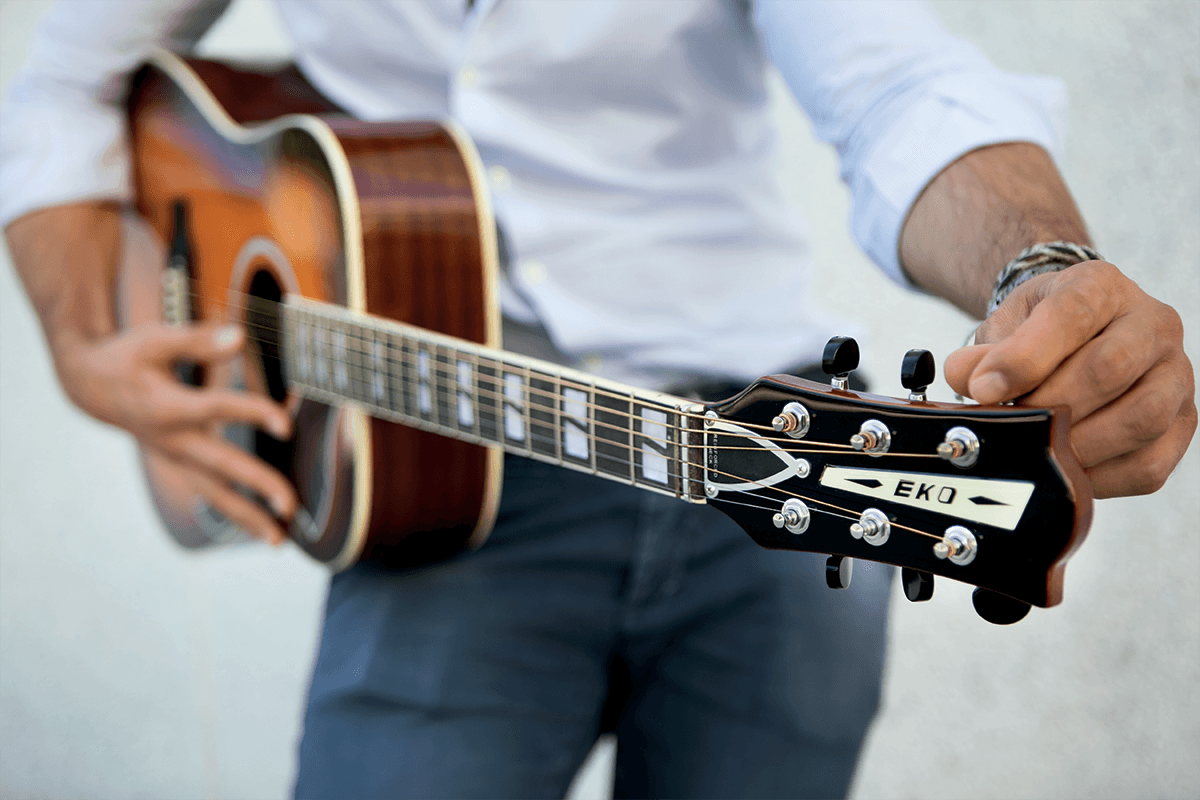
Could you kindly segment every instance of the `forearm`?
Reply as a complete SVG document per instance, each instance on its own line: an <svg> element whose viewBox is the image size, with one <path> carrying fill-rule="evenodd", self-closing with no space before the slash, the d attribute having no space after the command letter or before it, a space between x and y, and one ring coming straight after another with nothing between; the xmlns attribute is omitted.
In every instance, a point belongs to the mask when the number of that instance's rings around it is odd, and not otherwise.
<svg viewBox="0 0 1200 800"><path fill-rule="evenodd" d="M62 360L81 344L110 336L116 332L114 297L117 263L121 245L121 212L118 204L107 202L90 202L46 208L23 215L5 227L5 234L15 267L42 325L49 346L62 375Z"/></svg>
<svg viewBox="0 0 1200 800"><path fill-rule="evenodd" d="M977 149L956 160L935 177L916 200L902 229L900 241L901 264L915 283L981 319L998 273L1027 246L1041 242L1061 240L1090 245L1085 223L1050 157L1041 147L1027 143L1008 143Z"/></svg>

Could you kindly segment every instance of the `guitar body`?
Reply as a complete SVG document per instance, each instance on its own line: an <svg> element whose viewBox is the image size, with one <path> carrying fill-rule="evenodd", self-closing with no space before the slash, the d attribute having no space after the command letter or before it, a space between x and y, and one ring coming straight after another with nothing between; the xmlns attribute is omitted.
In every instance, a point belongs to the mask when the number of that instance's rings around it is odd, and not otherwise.
<svg viewBox="0 0 1200 800"><path fill-rule="evenodd" d="M164 319L164 273L169 256L161 244L187 241L191 320L226 320L246 327L249 347L232 365L203 373L203 382L270 394L286 405L295 420L296 436L286 444L239 425L226 426L225 437L269 461L295 482L302 508L290 532L299 547L336 570L368 558L399 567L424 563L481 543L491 528L499 499L502 451L369 417L352 405L330 406L291 391L280 367L278 317L262 312L284 296L297 296L411 324L488 346L499 347L499 315L495 299L496 261L495 229L474 146L450 125L425 122L368 124L343 116L293 69L272 73L243 73L216 63L182 61L164 53L139 72L129 101L137 208L160 242L160 257L136 261L121 274L117 297L123 327ZM186 547L201 547L240 537L234 526L201 505L184 475L169 461L147 452L142 458L155 501L172 536Z"/></svg>

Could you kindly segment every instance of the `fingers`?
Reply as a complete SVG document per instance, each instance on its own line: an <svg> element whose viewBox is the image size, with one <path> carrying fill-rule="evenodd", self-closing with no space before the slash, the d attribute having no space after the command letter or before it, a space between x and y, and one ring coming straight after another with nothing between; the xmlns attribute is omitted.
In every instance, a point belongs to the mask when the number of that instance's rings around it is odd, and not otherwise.
<svg viewBox="0 0 1200 800"><path fill-rule="evenodd" d="M978 364L996 346L993 344L978 344L961 348L951 353L946 359L943 370L944 376L947 382L959 395L970 396L968 383Z"/></svg>
<svg viewBox="0 0 1200 800"><path fill-rule="evenodd" d="M1017 399L1025 406L1068 406L1072 413L1071 442L1099 497L1150 493L1160 488L1186 450L1197 427L1193 368L1183 350L1183 325L1176 311L1146 294L1109 264L1091 261L1056 274L1036 277L1015 291L976 333L980 344L954 351L946 360L945 375L952 388L985 404Z"/></svg>
<svg viewBox="0 0 1200 800"><path fill-rule="evenodd" d="M240 449L214 434L193 430L180 432L161 441L157 447L178 463L195 468L222 483L243 486L266 500L276 517L290 519L294 514L298 503L294 488L287 478L260 459Z"/></svg>
<svg viewBox="0 0 1200 800"><path fill-rule="evenodd" d="M1140 290L1111 265L1104 262L1086 262L1052 275L1040 276L1019 287L988 322L979 328L984 341L1000 339L975 366L968 383L969 394L980 403L989 404L1014 399L1028 393L1045 381L1068 357L1092 339L1125 311L1131 290L1140 294Z"/></svg>
<svg viewBox="0 0 1200 800"><path fill-rule="evenodd" d="M1070 406L1073 420L1079 421L1121 396L1150 373L1155 373L1149 387L1155 393L1156 407L1171 403L1169 419L1184 400L1184 386L1177 374L1179 362L1170 360L1174 345L1169 336L1160 336L1158 326L1148 324L1144 314L1128 314L1114 320L1101 334L1071 355L1038 387L1023 400L1025 404L1043 406L1065 405Z"/></svg>
<svg viewBox="0 0 1200 800"><path fill-rule="evenodd" d="M240 326L211 322L191 325L153 325L141 326L130 333L136 338L136 347L141 357L147 361L168 366L177 361L213 362L231 357L243 348L245 337Z"/></svg>
<svg viewBox="0 0 1200 800"><path fill-rule="evenodd" d="M286 538L285 531L259 504L200 470L189 470L191 481L201 499L206 502L222 515L250 535L264 540L274 545L280 545Z"/></svg>
<svg viewBox="0 0 1200 800"><path fill-rule="evenodd" d="M158 385L139 399L144 407L137 416L159 427L203 426L228 422L242 422L260 427L281 440L291 436L291 418L283 408L267 396L219 388L192 388L176 382L169 376L163 375L156 381Z"/></svg>
<svg viewBox="0 0 1200 800"><path fill-rule="evenodd" d="M1096 498L1102 498L1153 493L1162 487L1184 454L1197 426L1197 408L1190 398L1171 423L1166 433L1148 446L1115 458L1107 460L1085 470L1091 481Z"/></svg>

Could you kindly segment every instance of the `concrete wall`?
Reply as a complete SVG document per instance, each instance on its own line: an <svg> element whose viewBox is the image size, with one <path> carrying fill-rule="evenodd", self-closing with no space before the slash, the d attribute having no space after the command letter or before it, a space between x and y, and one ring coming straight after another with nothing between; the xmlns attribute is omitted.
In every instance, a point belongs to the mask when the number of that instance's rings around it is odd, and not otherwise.
<svg viewBox="0 0 1200 800"><path fill-rule="evenodd" d="M272 798L286 795L324 585L324 573L295 552L248 548L196 558L177 551L159 532L129 439L75 412L58 390L37 327L10 268L0 269L0 795L9 798ZM862 762L855 795L862 798L1168 798L1200 796L1200 499L1200 459L1194 446L1166 489L1153 497L1101 502L1090 540L1069 566L1064 605L1003 630L975 618L967 589L942 581L934 601L917 607L896 601L884 708ZM1191 357L1200 355L1200 19L1197 2L936 3L952 30L976 39L1006 69L1057 74L1067 80L1073 97L1069 146L1063 167L1101 249L1151 293L1174 303L1184 317ZM776 86L787 145L781 163L816 235L817 254L831 266L817 286L833 310L865 319L865 368L882 391L899 394L899 359L910 346L926 346L944 359L970 327L959 313L889 285L857 253L846 231L846 201L831 154L810 142L808 124ZM213 53L286 54L272 12L261 0L241 0L205 43ZM46 7L40 0L0 0L0 86L7 86L26 51L29 32ZM576 787L576 797L604 796L609 755L603 748Z"/></svg>

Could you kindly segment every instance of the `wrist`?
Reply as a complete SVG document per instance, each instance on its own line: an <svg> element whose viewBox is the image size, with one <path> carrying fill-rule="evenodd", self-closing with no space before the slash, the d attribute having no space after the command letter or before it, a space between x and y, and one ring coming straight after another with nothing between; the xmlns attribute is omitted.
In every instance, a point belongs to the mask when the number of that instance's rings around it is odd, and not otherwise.
<svg viewBox="0 0 1200 800"><path fill-rule="evenodd" d="M985 312L989 317L1017 287L1039 275L1060 271L1076 264L1091 261L1103 260L1102 256L1088 245L1059 240L1036 244L1026 248L1005 266L997 275Z"/></svg>

